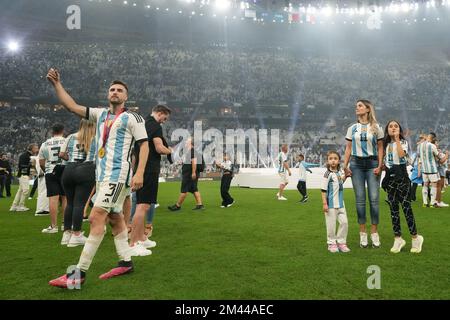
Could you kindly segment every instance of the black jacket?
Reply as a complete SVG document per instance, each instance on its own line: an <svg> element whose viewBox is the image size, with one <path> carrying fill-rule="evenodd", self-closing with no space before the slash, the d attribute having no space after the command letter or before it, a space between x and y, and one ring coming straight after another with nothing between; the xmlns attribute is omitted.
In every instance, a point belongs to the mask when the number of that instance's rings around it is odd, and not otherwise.
<svg viewBox="0 0 450 320"><path fill-rule="evenodd" d="M26 153L21 154L19 158L18 169L18 175L16 176L21 177L22 175L26 176L25 175L29 176L30 175L31 163L31 153L28 151L24 152Z"/></svg>

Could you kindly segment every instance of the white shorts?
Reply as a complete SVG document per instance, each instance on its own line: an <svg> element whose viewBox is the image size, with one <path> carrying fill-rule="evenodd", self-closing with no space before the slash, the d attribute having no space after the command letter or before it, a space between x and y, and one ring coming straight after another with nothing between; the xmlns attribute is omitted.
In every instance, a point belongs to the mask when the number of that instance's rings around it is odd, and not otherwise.
<svg viewBox="0 0 450 320"><path fill-rule="evenodd" d="M283 184L287 184L288 182L288 175L285 171L284 173L278 173L280 177L282 185Z"/></svg>
<svg viewBox="0 0 450 320"><path fill-rule="evenodd" d="M98 207L103 209L109 213L120 213L122 210L124 201L126 197L129 193L129 188L124 183L108 182L96 182L96 190L94 203L94 207Z"/></svg>
<svg viewBox="0 0 450 320"><path fill-rule="evenodd" d="M436 173L430 174L424 173L422 174L423 178L423 182L426 183L430 182L433 183L438 182L440 179L438 174Z"/></svg>

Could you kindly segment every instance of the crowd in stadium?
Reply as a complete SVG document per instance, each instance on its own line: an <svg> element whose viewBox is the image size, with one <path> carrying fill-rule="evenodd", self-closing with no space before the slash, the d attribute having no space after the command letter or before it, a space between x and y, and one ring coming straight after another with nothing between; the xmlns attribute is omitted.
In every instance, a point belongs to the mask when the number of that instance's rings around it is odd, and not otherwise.
<svg viewBox="0 0 450 320"><path fill-rule="evenodd" d="M162 101L205 102L218 100L231 103L282 102L319 105L323 104L336 107L353 105L358 97L368 97L382 107L419 106L435 109L448 102L450 90L447 83L449 69L435 62L409 60L405 57L394 59L307 55L285 48L258 48L211 46L189 48L175 45L118 46L91 44L61 44L35 43L23 48L20 54L1 53L0 74L13 76L2 79L2 95L33 97L51 96L50 89L45 81L44 76L49 67L56 66L65 72L64 81L68 89L74 96L95 99L104 99L104 88L111 79L121 79L129 84L133 100L146 101L156 99Z"/></svg>
<svg viewBox="0 0 450 320"><path fill-rule="evenodd" d="M424 131L436 131L439 137L448 137L449 125L444 121L439 122L439 118L422 117L410 110L421 109L430 112L439 112L439 108L448 104L449 88L446 82L449 70L434 63L401 60L333 58L305 56L287 48L261 48L210 46L190 48L172 45L118 46L91 44L34 43L25 48L18 55L2 52L0 74L13 75L3 78L1 96L7 100L19 97L48 101L54 96L45 78L46 71L53 65L64 71L63 82L70 93L77 98L101 102L105 97L105 88L113 78L121 79L129 84L131 100L149 109L151 101L165 101L173 108L174 114L164 130L168 137L175 128L192 128L194 120L203 120L203 126L220 129L281 129L281 137L288 137L293 154L304 153L308 162L321 163L324 153L331 148L343 151L345 128L354 120L353 109L356 98L367 97L375 102L381 124L392 118L407 119L410 141L417 141L418 134ZM42 142L48 137L50 125L58 121L65 124L67 134L75 131L77 126L74 116L49 104L7 102L0 109L0 128L3 138L1 151L10 153L13 164L17 162L17 150L23 150L30 141ZM277 108L280 104L291 105L296 102L300 107L300 113L296 115L289 108ZM216 107L209 107L208 103L217 106L241 106L227 113ZM341 120L329 127L324 126L324 121L332 118ZM335 111L324 116L320 108L331 108ZM256 112L255 105L274 106ZM192 108L191 103L206 103L202 108ZM299 118L293 127L292 118ZM440 143L449 145L445 139ZM26 111L27 119L21 116ZM179 103L172 107L171 102Z"/></svg>

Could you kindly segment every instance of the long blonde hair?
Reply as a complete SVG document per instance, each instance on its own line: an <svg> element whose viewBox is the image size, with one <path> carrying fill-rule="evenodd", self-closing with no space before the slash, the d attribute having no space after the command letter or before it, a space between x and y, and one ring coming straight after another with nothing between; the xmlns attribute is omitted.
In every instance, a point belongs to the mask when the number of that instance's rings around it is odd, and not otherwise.
<svg viewBox="0 0 450 320"><path fill-rule="evenodd" d="M365 107L369 109L369 112L367 116L368 116L369 126L372 133L376 133L378 130L378 122L376 118L375 109L373 104L368 100L363 99L359 99L356 103L357 103L361 102Z"/></svg>
<svg viewBox="0 0 450 320"><path fill-rule="evenodd" d="M82 146L84 151L87 152L89 151L93 137L95 136L96 130L95 123L92 121L84 119L83 118L80 122L79 130L77 133L77 138L79 142Z"/></svg>

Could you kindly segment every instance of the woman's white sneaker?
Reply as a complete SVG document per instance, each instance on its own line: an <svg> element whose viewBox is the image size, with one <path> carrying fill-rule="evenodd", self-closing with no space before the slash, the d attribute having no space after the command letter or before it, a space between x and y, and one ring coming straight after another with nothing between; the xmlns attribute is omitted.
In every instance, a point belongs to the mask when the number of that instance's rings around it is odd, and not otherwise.
<svg viewBox="0 0 450 320"><path fill-rule="evenodd" d="M54 227L50 226L42 230L42 233L47 233L49 234L58 233L58 227L56 226Z"/></svg>
<svg viewBox="0 0 450 320"><path fill-rule="evenodd" d="M368 240L367 233L363 232L360 232L360 247L363 248L367 248L368 246Z"/></svg>
<svg viewBox="0 0 450 320"><path fill-rule="evenodd" d="M81 232L78 236L74 234L73 233L67 245L69 247L73 247L80 246L85 244L87 239L84 235L84 232Z"/></svg>
<svg viewBox="0 0 450 320"><path fill-rule="evenodd" d="M379 237L379 234L377 233L372 233L371 235L372 247L375 248L379 248L381 245Z"/></svg>
<svg viewBox="0 0 450 320"><path fill-rule="evenodd" d="M149 239L144 240L146 241L138 241L137 243L141 245L145 248L152 248L156 247L156 242Z"/></svg>
<svg viewBox="0 0 450 320"><path fill-rule="evenodd" d="M136 243L134 246L130 247L131 251L131 256L147 256L152 254L152 251L145 248L140 244Z"/></svg>
<svg viewBox="0 0 450 320"><path fill-rule="evenodd" d="M66 231L64 231L61 242L61 245L66 245L68 244L70 239L72 235L72 231L68 230Z"/></svg>
<svg viewBox="0 0 450 320"><path fill-rule="evenodd" d="M414 239L412 239L412 247L410 251L412 253L419 253L421 252L424 239L423 236L419 235Z"/></svg>
<svg viewBox="0 0 450 320"><path fill-rule="evenodd" d="M399 253L406 244L406 242L403 238L399 237L396 237L394 241L393 247L390 250L390 252L395 253Z"/></svg>

